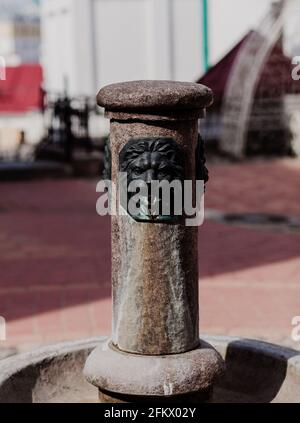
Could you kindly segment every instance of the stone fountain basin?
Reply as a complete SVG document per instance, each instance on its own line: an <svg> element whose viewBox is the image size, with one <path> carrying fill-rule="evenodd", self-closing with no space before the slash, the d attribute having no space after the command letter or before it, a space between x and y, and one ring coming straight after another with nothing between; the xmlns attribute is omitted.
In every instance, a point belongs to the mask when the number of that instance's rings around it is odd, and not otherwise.
<svg viewBox="0 0 300 423"><path fill-rule="evenodd" d="M82 373L87 356L97 346L107 341L104 337L50 346L28 353L5 359L0 362L0 403L87 403L98 402L98 394L97 389L86 382ZM214 336L203 336L203 339L213 345L226 361L226 376L215 386L212 402L245 403L291 402L300 403L300 352L290 349L254 340Z"/></svg>

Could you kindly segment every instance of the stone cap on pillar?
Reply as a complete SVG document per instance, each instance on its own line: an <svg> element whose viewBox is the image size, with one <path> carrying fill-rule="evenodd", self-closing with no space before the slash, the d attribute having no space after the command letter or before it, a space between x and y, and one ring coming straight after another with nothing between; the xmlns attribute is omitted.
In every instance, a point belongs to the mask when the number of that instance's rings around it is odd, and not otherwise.
<svg viewBox="0 0 300 423"><path fill-rule="evenodd" d="M211 90L205 86L196 83L167 81L145 80L136 81L112 84L101 89L97 97L98 105L105 108L107 114L109 118L124 119L151 116L152 118L156 116L169 118L173 116L178 118L178 115L185 116L189 118L198 118L203 115L203 111L213 103L213 94Z"/></svg>

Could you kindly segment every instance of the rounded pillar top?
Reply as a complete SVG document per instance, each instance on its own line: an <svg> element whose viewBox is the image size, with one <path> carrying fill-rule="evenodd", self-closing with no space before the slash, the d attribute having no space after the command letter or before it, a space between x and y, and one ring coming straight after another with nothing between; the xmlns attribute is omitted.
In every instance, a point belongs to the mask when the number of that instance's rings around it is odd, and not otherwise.
<svg viewBox="0 0 300 423"><path fill-rule="evenodd" d="M143 80L112 84L101 89L97 97L98 105L104 107L106 111L117 112L156 113L154 114L181 112L192 110L197 111L202 110L211 105L213 101L213 95L211 90L205 86L195 83L168 81Z"/></svg>

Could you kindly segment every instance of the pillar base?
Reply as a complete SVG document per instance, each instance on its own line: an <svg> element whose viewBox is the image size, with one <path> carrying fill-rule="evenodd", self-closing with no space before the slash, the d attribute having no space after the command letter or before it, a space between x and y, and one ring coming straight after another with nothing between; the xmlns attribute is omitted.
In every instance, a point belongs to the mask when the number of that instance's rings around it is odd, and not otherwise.
<svg viewBox="0 0 300 423"><path fill-rule="evenodd" d="M88 381L99 389L100 401L105 403L140 402L150 401L155 402L170 401L179 403L184 401L197 402L205 402L209 400L215 380L222 375L225 367L224 362L219 353L208 343L200 341L199 348L185 353L161 356L137 355L120 351L109 342L93 351L86 362L84 373Z"/></svg>

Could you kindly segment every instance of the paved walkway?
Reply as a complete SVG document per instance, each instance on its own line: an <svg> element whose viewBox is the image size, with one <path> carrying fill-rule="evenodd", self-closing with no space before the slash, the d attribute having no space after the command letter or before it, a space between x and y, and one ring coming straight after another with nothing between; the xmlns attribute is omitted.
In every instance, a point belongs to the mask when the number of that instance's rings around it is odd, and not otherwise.
<svg viewBox="0 0 300 423"><path fill-rule="evenodd" d="M110 219L98 217L95 210L96 199L95 182L82 180L48 180L39 182L0 183L0 315L7 319L7 341L0 343L0 347L16 346L22 351L42 344L103 334L109 334L111 317L110 280ZM291 340L291 321L293 316L300 315L300 235L270 232L222 224L207 221L201 229L199 234L201 263L200 270L201 277L200 292L201 331L205 332L255 337L289 345L300 350L300 344ZM227 212L264 212L300 216L300 196L299 187L300 161L281 160L269 162L256 162L240 165L216 164L210 166L211 180L207 188L206 207Z"/></svg>

